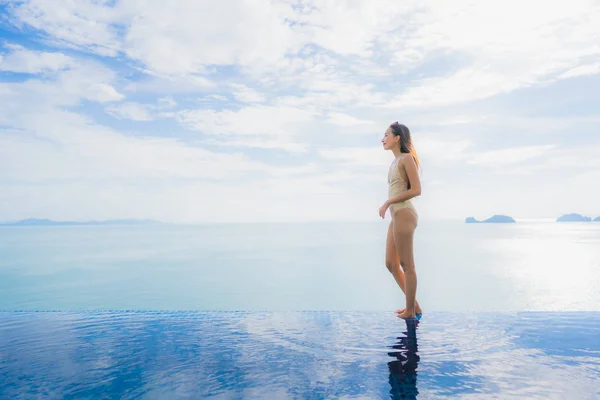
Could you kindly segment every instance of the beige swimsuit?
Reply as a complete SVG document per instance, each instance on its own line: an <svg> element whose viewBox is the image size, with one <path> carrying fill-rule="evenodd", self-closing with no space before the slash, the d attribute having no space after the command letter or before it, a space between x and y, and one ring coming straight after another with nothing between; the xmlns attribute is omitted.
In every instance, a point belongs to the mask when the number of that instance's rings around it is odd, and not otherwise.
<svg viewBox="0 0 600 400"><path fill-rule="evenodd" d="M388 195L388 199L398 196L408 189L408 177L403 169L398 168L398 164L405 154L402 154L393 161L390 167L388 175L388 182L389 186ZM393 218L396 211L407 207L418 219L418 215L416 209L410 199L409 200L393 203L390 206L390 210Z"/></svg>

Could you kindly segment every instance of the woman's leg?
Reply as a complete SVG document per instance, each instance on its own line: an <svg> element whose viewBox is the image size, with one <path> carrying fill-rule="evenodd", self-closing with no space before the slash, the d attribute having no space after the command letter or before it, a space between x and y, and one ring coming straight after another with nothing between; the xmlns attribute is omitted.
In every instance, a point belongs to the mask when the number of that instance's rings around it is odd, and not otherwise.
<svg viewBox="0 0 600 400"><path fill-rule="evenodd" d="M385 265L394 278L403 293L405 293L405 277L404 273L400 267L400 260L396 248L393 231L393 220L389 225L387 235L386 242ZM423 313L418 303L415 298L415 304L416 313ZM402 313L406 308L402 308L395 311L398 313Z"/></svg>
<svg viewBox="0 0 600 400"><path fill-rule="evenodd" d="M400 209L395 212L393 218L393 234L396 251L399 257L401 266L403 270L405 284L404 290L406 297L406 309L398 315L402 318L413 318L416 316L417 306L416 300L417 278L414 261L413 244L414 232L417 225L417 216L409 209Z"/></svg>

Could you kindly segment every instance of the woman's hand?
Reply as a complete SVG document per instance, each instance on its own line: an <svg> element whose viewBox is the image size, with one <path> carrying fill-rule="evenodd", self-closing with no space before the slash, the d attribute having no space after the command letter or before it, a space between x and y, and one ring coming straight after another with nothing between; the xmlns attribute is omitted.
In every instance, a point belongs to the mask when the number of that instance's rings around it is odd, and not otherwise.
<svg viewBox="0 0 600 400"><path fill-rule="evenodd" d="M380 207L379 212L379 216L383 219L385 218L385 214L386 214L388 207L389 209L389 204L387 201Z"/></svg>

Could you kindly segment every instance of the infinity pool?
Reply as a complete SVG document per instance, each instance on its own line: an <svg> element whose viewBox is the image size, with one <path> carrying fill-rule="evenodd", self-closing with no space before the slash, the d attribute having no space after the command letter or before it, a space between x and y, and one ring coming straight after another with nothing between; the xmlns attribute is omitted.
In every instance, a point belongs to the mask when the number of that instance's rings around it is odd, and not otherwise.
<svg viewBox="0 0 600 400"><path fill-rule="evenodd" d="M215 398L302 398L311 399L334 398L407 398L534 398L597 399L600 393L600 313L428 314L418 323L402 321L390 313L332 312L159 312L148 311L79 312L0 312L0 398Z"/></svg>

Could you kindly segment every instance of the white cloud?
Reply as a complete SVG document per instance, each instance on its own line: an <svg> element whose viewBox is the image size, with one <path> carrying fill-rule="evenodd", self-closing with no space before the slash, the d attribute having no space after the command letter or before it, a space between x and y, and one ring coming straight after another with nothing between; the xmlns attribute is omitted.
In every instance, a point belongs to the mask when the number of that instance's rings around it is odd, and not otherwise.
<svg viewBox="0 0 600 400"><path fill-rule="evenodd" d="M329 113L328 120L331 123L337 125L344 126L367 125L373 125L374 123L373 121L363 120L343 113L337 112Z"/></svg>
<svg viewBox="0 0 600 400"><path fill-rule="evenodd" d="M584 0L565 3L551 3L539 1L524 2L514 1L491 4L469 0L444 4L430 4L424 13L415 14L414 18L420 22L415 31L402 43L405 52L412 51L422 53L421 59L428 53L434 55L443 52L461 55L467 64L452 73L422 79L405 92L397 105L417 105L448 104L479 99L538 84L544 84L549 80L565 77L562 72L589 62L589 57L600 58L600 49L596 45L600 40L600 33L594 26L600 15L600 6L597 2Z"/></svg>
<svg viewBox="0 0 600 400"><path fill-rule="evenodd" d="M110 56L124 53L131 59L138 61L154 72L174 76L206 72L210 65L240 65L253 68L262 68L284 57L287 53L299 50L302 44L285 18L295 14L290 3L262 0L253 3L227 0L214 4L190 0L178 2L177 7L165 7L161 1L139 1L111 3L80 0L66 4L58 10L53 2L46 0L34 0L17 5L12 12L17 19L16 24L27 24L46 33L58 43Z"/></svg>
<svg viewBox="0 0 600 400"><path fill-rule="evenodd" d="M106 107L105 111L109 114L117 118L138 121L151 121L158 118L166 118L175 116L174 112L169 111L178 105L171 97L165 97L157 99L157 104L142 104L134 102L126 102Z"/></svg>
<svg viewBox="0 0 600 400"><path fill-rule="evenodd" d="M172 97L168 96L167 97L159 98L158 101L158 108L161 109L169 109L173 108L177 106L177 103Z"/></svg>
<svg viewBox="0 0 600 400"><path fill-rule="evenodd" d="M446 126L461 125L472 124L476 122L480 122L485 120L487 118L484 116L453 116L446 119L439 120L434 124L441 126Z"/></svg>
<svg viewBox="0 0 600 400"><path fill-rule="evenodd" d="M123 134L101 126L75 112L62 110L63 100L53 104L51 96L41 96L51 83L29 82L11 84L11 92L18 94L10 123L13 129L0 131L0 182L5 184L0 195L0 220L41 216L59 219L85 219L114 218L118 216L149 217L170 221L257 221L289 219L289 206L300 209L292 219L342 218L353 202L332 212L326 209L316 213L306 206L319 204L330 209L345 196L345 192L332 186L314 163L295 165L270 165L239 153L219 153L181 143L177 139L143 138ZM175 106L168 99L158 103L157 108ZM85 91L73 91L71 95L85 96Z"/></svg>
<svg viewBox="0 0 600 400"><path fill-rule="evenodd" d="M128 102L105 108L106 112L118 118L128 119L136 121L150 121L154 119L148 107L141 104L136 103L132 102Z"/></svg>
<svg viewBox="0 0 600 400"><path fill-rule="evenodd" d="M382 167L389 166L393 158L390 152L385 151L382 147L369 147L365 148L357 147L342 147L340 148L324 148L319 150L320 156L326 159L334 161L340 164L352 165L358 168L363 167Z"/></svg>
<svg viewBox="0 0 600 400"><path fill-rule="evenodd" d="M115 73L103 66L93 62L79 60L68 69L56 71L51 77L33 77L21 82L0 82L0 101L4 104L0 109L0 121L4 121L5 125L18 125L21 119L37 119L37 113L46 111L55 107L78 106L84 99L103 103L120 100L125 97L116 91L112 85L116 79Z"/></svg>
<svg viewBox="0 0 600 400"><path fill-rule="evenodd" d="M291 5L264 0L252 3L227 0L216 3L189 1L180 2L177 7L164 8L161 2L134 2L123 4L125 14L137 16L131 20L123 40L124 51L133 59L141 61L155 71L171 74L179 74L203 72L208 65L238 65L256 68L270 64L285 56L289 52L298 49L292 29L284 18L292 13Z"/></svg>
<svg viewBox="0 0 600 400"><path fill-rule="evenodd" d="M257 91L248 87L245 85L236 84L232 84L231 87L237 90L232 94L237 100L246 103L261 103L265 101L265 96Z"/></svg>
<svg viewBox="0 0 600 400"><path fill-rule="evenodd" d="M299 141L271 139L262 137L243 137L241 138L229 137L222 140L218 140L214 138L210 138L203 141L202 143L218 147L222 147L233 148L237 147L241 148L270 149L276 149L283 150L290 153L297 154L305 153L308 149L308 145Z"/></svg>
<svg viewBox="0 0 600 400"><path fill-rule="evenodd" d="M78 102L82 98L103 103L120 100L124 98L111 84L116 78L114 72L99 64L88 60L76 60L61 53L33 51L17 45L6 45L12 51L0 60L0 70L35 74L47 72L54 72L51 76L32 77L23 84L5 83L5 95L11 93L15 96L26 96L36 93L35 97L31 100L39 102L47 101L54 104L72 104ZM18 88L18 90L10 90L10 88Z"/></svg>
<svg viewBox="0 0 600 400"><path fill-rule="evenodd" d="M453 140L445 138L440 139L430 135L417 135L413 135L413 142L418 155L421 160L431 164L438 164L448 166L454 163L459 162L467 157L468 152L473 145L472 141L465 139L459 139Z"/></svg>
<svg viewBox="0 0 600 400"><path fill-rule="evenodd" d="M597 154L600 154L600 144L597 140L595 143L591 143L584 147L555 147L552 152L546 155L546 157L535 165L529 166L529 169L537 173L546 173L555 174L558 172L571 172L575 171L575 175L579 176L582 173L587 173L594 174L600 172L600 159Z"/></svg>
<svg viewBox="0 0 600 400"><path fill-rule="evenodd" d="M407 20L401 17L417 7L418 2L410 1L400 3L392 0L379 0L376 5L368 1L359 1L345 0L336 2L324 0L316 0L307 2L306 12L295 15L298 21L306 25L306 32L312 42L324 48L343 55L371 56L373 52L372 47L377 38L386 34Z"/></svg>
<svg viewBox="0 0 600 400"><path fill-rule="evenodd" d="M171 95L178 94L197 93L211 90L215 88L216 84L208 78L200 76L170 76L162 74L157 74L152 71L143 70L149 76L137 81L129 82L124 86L124 90L128 92L142 93L142 92L155 94L167 94Z"/></svg>
<svg viewBox="0 0 600 400"><path fill-rule="evenodd" d="M222 95L211 95L207 97L210 99L220 101L222 102L227 101L227 97Z"/></svg>
<svg viewBox="0 0 600 400"><path fill-rule="evenodd" d="M219 111L208 109L188 110L179 112L177 119L185 125L209 135L234 135L239 136L252 135L281 136L282 139L298 130L298 125L312 121L315 116L313 112L293 107L249 106L236 111L229 110Z"/></svg>
<svg viewBox="0 0 600 400"><path fill-rule="evenodd" d="M103 103L117 101L121 100L125 98L125 96L119 93L111 86L107 84L101 83L93 84L84 92L84 98L94 101L97 101Z"/></svg>
<svg viewBox="0 0 600 400"><path fill-rule="evenodd" d="M18 21L47 32L50 37L65 43L109 55L121 52L142 64L147 71L173 77L190 76L205 82L216 66L240 66L242 71L287 80L307 74L302 80L308 90L332 90L336 80L354 76L352 71L366 73L364 60L355 61L357 56L379 61L372 64L376 77L410 71L445 54L460 56L465 63L453 73L416 80L397 103L408 105L443 104L478 99L570 75L565 71L576 70L585 63L598 62L600 51L595 44L600 37L594 22L600 15L600 7L593 0L576 0L568 4L512 1L492 5L471 0L460 0L451 4L381 1L375 6L369 1L312 1L293 6L290 2L262 0L253 4L228 0L213 4L182 0L177 7L164 8L160 2L100 3L82 0L70 3L58 12L50 1L37 0L20 4L12 11ZM338 60L327 52L344 58ZM353 67L344 67L344 63L351 63ZM357 71L353 64L361 65Z"/></svg>
<svg viewBox="0 0 600 400"><path fill-rule="evenodd" d="M398 101L389 103L387 107L395 108L401 106L420 106L450 104L480 99L494 95L510 92L524 85L518 78L512 78L496 71L477 68L464 68L450 76L439 78L425 78L417 85L408 89L400 96Z"/></svg>
<svg viewBox="0 0 600 400"><path fill-rule="evenodd" d="M578 66L567 71L559 76L559 78L569 78L581 76L592 75L600 74L600 62L597 63Z"/></svg>
<svg viewBox="0 0 600 400"><path fill-rule="evenodd" d="M254 172L268 172L270 167L260 162L252 161L242 154L223 154L213 153L204 149L185 145L173 139L127 137L104 127L96 125L74 113L52 109L47 111L37 110L35 119L21 118L16 126L25 133L21 137L12 135L3 138L4 144L1 149L3 166L0 178L5 180L38 182L48 179L139 179L230 178Z"/></svg>
<svg viewBox="0 0 600 400"><path fill-rule="evenodd" d="M17 24L27 24L36 29L47 32L51 40L76 47L89 49L102 55L115 56L121 47L116 24L120 22L121 15L115 8L111 7L105 2L98 2L87 0L78 0L62 3L60 7L56 7L56 3L51 0L34 0L20 3L13 10L14 16L18 18Z"/></svg>
<svg viewBox="0 0 600 400"><path fill-rule="evenodd" d="M551 150L555 148L555 145L541 145L539 146L528 146L516 148L510 148L497 150L485 151L481 152L470 158L469 163L472 164L486 166L492 166L497 168L519 163L541 157L546 154Z"/></svg>
<svg viewBox="0 0 600 400"><path fill-rule="evenodd" d="M341 219L366 199L356 195L342 207L336 206L352 193L339 185L339 180L329 174L323 174L315 163L284 166L269 165L238 153L216 153L168 139L127 137L97 125L73 113L54 109L44 113L38 113L36 119L23 119L19 125L21 133L0 133L0 182L11 182L0 193L0 219L26 218L33 215L61 219L90 219L124 217L155 218L168 221L253 222L259 221ZM291 207L296 210L292 217L287 210Z"/></svg>
<svg viewBox="0 0 600 400"><path fill-rule="evenodd" d="M432 112L417 113L412 119L425 125L438 136L443 135L452 135L454 140L467 138L474 139L488 135L499 135L503 136L503 141L497 140L487 147L498 147L509 144L503 143L509 135L522 134L524 138L535 136L537 140L544 141L559 139L566 134L573 138L573 134L586 136L589 131L593 132L600 122L600 117L592 113L579 112L578 105L572 108L568 104L569 99L562 98L558 99L552 97L546 99L551 108L561 112L540 113L531 115L528 107L520 104L514 107L512 105L501 107L494 105L481 111L467 106L461 109L470 112L455 117L451 116L455 113L453 108L441 111L437 109ZM542 109L548 106L536 99L535 106ZM575 92L574 99L579 100L579 94Z"/></svg>
<svg viewBox="0 0 600 400"><path fill-rule="evenodd" d="M7 55L0 56L0 71L7 71L34 74L45 72L49 72L66 69L74 65L74 59L61 53L34 51L29 50L17 45L6 45L5 47L11 50Z"/></svg>
<svg viewBox="0 0 600 400"><path fill-rule="evenodd" d="M72 1L59 8L50 0L32 0L10 4L7 19L27 33L32 27L47 47L69 48L69 56L47 48L39 52L8 44L0 62L0 70L40 74L20 82L0 82L0 125L9 127L0 133L2 179L11 181L10 204L23 212L38 192L54 200L36 205L46 211L85 212L153 213L171 218L287 219L286 205L300 211L293 218L357 217L357 209L376 210L386 193L385 178L391 155L379 148L380 133L393 120L410 121L415 145L429 182L422 199L423 215L459 215L470 207L480 210L508 202L523 188L562 190L553 173L574 181L587 167L592 178L598 168L593 137L598 120L587 110L597 101L594 80L600 58L600 32L596 27L600 7L595 1L575 0L567 4L513 1L491 4L467 0L435 3L383 1L275 1L205 3L187 0L166 9L161 1ZM172 118L190 130L182 141L161 139L158 118ZM121 118L148 122L144 140L122 129ZM94 121L98 106L85 101L99 102L112 117L110 130ZM578 183L578 201L591 205L595 190ZM475 102L481 99L518 91L518 101ZM590 83L585 94L567 80L555 86L557 80L576 76ZM536 197L514 209L532 210ZM59 193L68 193L65 205L60 204ZM515 186L511 180L527 167ZM244 203L235 202L243 192Z"/></svg>

